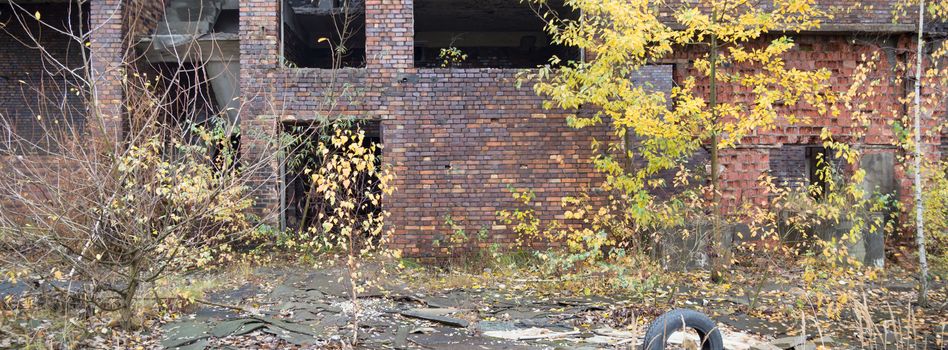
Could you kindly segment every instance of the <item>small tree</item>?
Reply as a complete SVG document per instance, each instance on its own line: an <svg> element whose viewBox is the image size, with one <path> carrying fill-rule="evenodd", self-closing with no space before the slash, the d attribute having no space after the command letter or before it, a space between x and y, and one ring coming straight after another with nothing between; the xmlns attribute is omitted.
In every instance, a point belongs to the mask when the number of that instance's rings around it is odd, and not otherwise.
<svg viewBox="0 0 948 350"><path fill-rule="evenodd" d="M768 40L764 36L773 31L798 31L817 27L824 13L816 9L812 0L777 0L770 6L759 6L756 2L719 0L688 1L675 4L644 0L605 0L601 1L567 1L573 10L582 14L578 19L551 18L547 28L555 43L581 48L591 58L583 62L561 62L555 57L551 63L563 65L546 67L526 77L539 80L534 86L536 92L549 98L547 107L573 109L588 105L597 109L591 117L578 116L569 120L571 127L584 128L608 122L616 138L594 143L603 152L594 159L596 167L607 175L606 189L618 191L630 207L639 208L631 212L635 221L644 226L663 224L667 210L658 209L649 188L663 183L651 178L662 171L675 168L702 146L710 152L709 203L707 209L714 217L712 279L722 281L730 256L721 222L724 214L720 184L720 150L740 144L751 131L771 129L781 124L805 121L805 117L793 113L793 107L804 104L817 106L821 113L828 113L826 105L834 101L834 94L829 93L829 71L825 69L805 70L788 67L781 57L795 45L786 35ZM634 75L641 68L677 54L687 54L696 48L704 48L693 64L694 75L681 80L668 94L635 82ZM749 93L742 97L720 98L719 91L722 86ZM644 160L643 167L629 167L635 157ZM543 5L545 1L531 1Z"/></svg>
<svg viewBox="0 0 948 350"><path fill-rule="evenodd" d="M350 299L353 308L352 321L352 345L358 342L359 319L361 310L358 298L373 283L364 275L363 266L366 257L380 252L380 248L385 246L392 233L390 226L386 226L385 221L390 214L382 208L383 198L392 194L395 189L393 185L394 175L389 166L383 165L378 152L382 146L366 139L365 132L356 124L336 122L328 130L328 134L313 140L311 147L300 147L311 151L297 155L309 159L302 171L309 185L306 212L311 213L313 221L311 227L306 220L301 223L298 245L310 252L321 252L338 249L345 253Z"/></svg>
<svg viewBox="0 0 948 350"><path fill-rule="evenodd" d="M915 144L914 157L914 189L916 220L916 240L918 247L920 282L918 301L919 305L928 305L928 269L927 254L925 245L924 222L924 209L922 193L922 168L921 164L923 156L922 149L922 132L921 121L922 115L921 90L925 42L924 38L925 26L925 0L919 0L918 19L918 25L914 93L914 140Z"/></svg>
<svg viewBox="0 0 948 350"><path fill-rule="evenodd" d="M173 272L204 266L218 258L228 258L234 243L246 240L268 217L256 222L250 210L254 203L252 196L260 179L249 176L271 166L276 149L257 159L240 161L236 147L237 124L226 120L225 113L208 108L210 99L197 85L184 85L182 76L200 76L206 63L183 54L176 63L157 67L164 75L145 75L138 68L151 66L129 49L120 64L122 100L116 109L122 115L109 115L99 92L108 72L92 71L89 52L81 50L78 63L64 61L40 41L40 31L52 32L78 48L85 48L91 36L82 11L75 3L68 26L43 21L41 12L28 11L15 3L8 4L16 19L5 28L20 25L26 34L18 39L36 51L46 69L35 83L20 82L24 95L38 97L31 107L42 136L41 142L18 132L13 116L0 115L0 129L8 138L0 154L4 166L0 174L0 232L5 258L49 279L82 280L89 289L81 296L101 309L119 311L122 326L134 328L135 304L142 289Z"/></svg>
<svg viewBox="0 0 948 350"><path fill-rule="evenodd" d="M937 232L926 232L927 228L937 228L943 226L943 222L926 222L928 220L941 218L943 214L930 212L934 210L940 210L938 204L948 198L948 194L941 193L940 180L944 174L937 174L944 168L937 160L926 155L925 142L941 132L948 124L948 118L932 115L938 113L944 114L945 104L948 92L945 87L948 82L948 71L945 67L948 51L944 35L939 36L929 35L928 31L940 25L944 27L944 21L948 20L948 4L942 1L906 0L898 3L908 17L917 19L916 55L914 65L914 91L911 97L911 115L904 116L899 126L905 125L899 142L901 146L911 153L914 193L914 227L919 263L919 290L917 302L921 305L928 305L928 290L929 268L927 246L931 236L937 237ZM935 208L926 208L926 203L935 204ZM934 117L935 124L927 122Z"/></svg>

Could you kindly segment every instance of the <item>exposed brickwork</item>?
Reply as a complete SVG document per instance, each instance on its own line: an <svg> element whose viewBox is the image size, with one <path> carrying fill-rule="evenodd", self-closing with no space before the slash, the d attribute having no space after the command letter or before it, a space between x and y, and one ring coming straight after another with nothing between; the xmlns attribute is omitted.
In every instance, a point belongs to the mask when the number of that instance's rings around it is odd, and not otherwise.
<svg viewBox="0 0 948 350"><path fill-rule="evenodd" d="M807 145L791 145L778 148L771 149L768 156L770 173L775 179L777 185L793 188L804 188L810 184L808 160Z"/></svg>
<svg viewBox="0 0 948 350"><path fill-rule="evenodd" d="M834 32L840 31L868 33L877 33L897 30L908 31L912 29L911 25L915 23L916 17L911 15L911 6L900 8L898 0L817 0L813 6L818 10L824 12L828 16L819 16L822 26L815 31ZM667 2L662 13L665 18L671 18L672 10L684 5L692 8L697 1L691 0L672 0ZM748 2L748 6L754 6L768 8L772 8L773 1L756 1ZM907 14L901 11L908 10Z"/></svg>
<svg viewBox="0 0 948 350"><path fill-rule="evenodd" d="M450 215L473 233L483 226L490 227L495 219L497 210L514 208L515 204L507 188L530 189L536 192L538 201L537 213L548 220L562 214L561 198L595 186L601 176L591 171L589 146L593 136L602 140L608 136L594 129L579 131L569 128L565 121L568 113L557 111L542 111L537 108L541 101L529 90L514 88L515 71L493 70L423 70L418 73L418 81L407 87L406 96L411 96L412 103L405 106L392 123L386 123L384 138L388 145L387 154L396 165L399 191L391 201L395 227L403 233L396 240L396 244L413 254L428 252L432 241L451 231L444 224L444 215ZM514 240L507 229L492 230L491 242L510 243Z"/></svg>
<svg viewBox="0 0 948 350"><path fill-rule="evenodd" d="M85 142L82 130L91 129L97 136L102 131L118 136L121 127L122 93L121 79L126 55L135 58L134 54L126 51L132 36L137 37L147 33L161 15L164 8L164 0L141 0L127 1L123 7L118 0L83 1L83 6L59 3L24 5L23 9L14 11L8 4L0 4L0 21L6 25L0 36L0 114L13 124L17 136L6 135L0 142L0 150L6 151L11 139L23 138L28 142L17 144L15 150L30 155L13 159L0 158L0 172L7 166L18 166L20 170L32 177L42 177L54 185L76 170L78 163L63 157L41 154L45 150L57 151L60 142ZM89 118L95 114L87 109L86 96L77 95L75 91L89 91L65 70L74 70L75 74L83 74L82 67L88 64L92 69L91 80L102 118ZM37 11L45 24L75 36L71 37L39 25L34 16ZM33 48L28 33L36 37L48 56ZM24 186L22 196L42 196L38 189ZM4 210L17 210L20 203L0 203ZM87 48L78 38L84 34L89 34L91 39ZM58 133L63 131L79 131L78 139ZM89 62L84 61L83 51L91 53ZM36 142L38 147L26 146L31 142Z"/></svg>
<svg viewBox="0 0 948 350"><path fill-rule="evenodd" d="M495 211L514 205L507 186L537 191L540 203L539 211L546 220L560 214L560 197L592 187L597 176L588 165L591 136L588 131L571 130L565 123L566 111L547 112L540 108L541 99L528 89L515 89L516 70L413 69L412 13L410 1L374 1L366 2L367 64L366 69L346 69L336 72L314 69L280 69L275 61L277 36L277 8L268 1L242 2L241 23L254 31L242 30L241 57L243 65L242 86L245 94L260 96L254 105L256 118L244 125L273 127L278 114L284 119L309 119L327 108L320 98L333 89L328 88L334 79L352 88L335 108L343 113L382 120L385 160L394 165L398 176L396 194L385 204L393 214L391 223L397 230L396 245L417 256L432 252L432 242L451 231L444 223L444 215L450 215L471 232L494 225ZM274 209L275 185L263 185L258 199ZM508 230L493 230L498 235L490 239L496 242L512 242ZM245 140L245 154L253 154L254 148L266 140ZM274 174L259 174L261 180L272 179Z"/></svg>
<svg viewBox="0 0 948 350"><path fill-rule="evenodd" d="M95 131L117 138L121 128L121 107L123 95L121 83L123 74L122 67L124 47L123 37L124 37L121 12L121 0L99 0L90 2L90 28L95 28L90 31L90 64L92 75L90 80L94 87L99 106L98 110L93 112L97 115L91 127Z"/></svg>
<svg viewBox="0 0 948 350"><path fill-rule="evenodd" d="M91 80L94 85L99 108L93 126L93 132L100 132L117 139L121 134L123 109L122 104L124 94L122 82L124 75L130 72L127 64L136 62L139 56L129 47L143 36L153 31L163 14L167 0L90 0L90 22Z"/></svg>
<svg viewBox="0 0 948 350"><path fill-rule="evenodd" d="M39 188L25 185L21 186L22 192L17 194L33 200L43 198L44 192L40 188L45 188L46 184L57 187L70 182L67 177L81 169L78 162L55 155L32 154L28 156L9 156L5 154L0 154L0 172L8 172L5 179L16 178L22 179L26 178L33 179L42 178L44 182L43 186ZM19 213L29 209L21 202L11 197L3 196L0 200L0 210L6 214ZM10 175L14 171L18 171L25 176ZM17 217L14 215L6 217ZM14 166L18 170L13 170Z"/></svg>
<svg viewBox="0 0 948 350"><path fill-rule="evenodd" d="M940 149L940 156L942 160L948 162L948 126L942 131L941 136L941 141L939 149Z"/></svg>
<svg viewBox="0 0 948 350"><path fill-rule="evenodd" d="M515 87L516 70L492 69L436 69L414 68L413 0L366 0L366 68L334 71L280 67L280 0L240 0L240 33L241 91L246 103L241 115L242 155L248 159L270 156L267 145L285 121L311 119L325 111L381 120L385 160L396 168L398 192L384 204L393 214L391 222L397 233L395 245L414 255L444 254L431 244L450 231L443 219L447 214L472 233L485 226L492 227L490 241L501 243L512 242L510 230L495 224L495 211L514 206L507 186L536 191L539 215L548 222L561 214L560 199L596 186L601 177L589 165L591 138L610 138L605 129L572 130L564 123L571 111L545 110L526 82L521 90ZM884 83L867 108L878 112L866 136L858 140L851 140L855 126L848 123L848 116L820 117L812 107L803 107L793 112L813 119L809 125L781 125L774 130L761 130L748 137L741 147L722 152L722 185L729 208L748 201L763 205L768 195L756 184L760 175L769 172L796 179L798 175L799 155L773 152L783 146L792 149L819 143L819 132L826 126L841 140L858 141L878 152L899 152L893 145L892 113L906 93L904 69L912 66L911 34L865 34L905 30L890 15L895 1L869 0L863 8L837 13L835 19L826 23L825 33L796 35L797 47L785 57L790 66L807 69L825 67L832 70L834 87L842 91L852 85L852 73L864 57L880 51L879 68L874 72ZM109 129L117 130L121 114L123 63L131 40L150 31L165 5L163 1L140 0L93 0L90 5L91 45L97 92ZM689 62L704 52L688 50L660 65L639 73L657 89L666 91L672 87L668 75L680 80L695 73ZM269 167L253 172L258 208L272 211L279 207L278 169L274 160ZM720 91L722 100L740 102L746 92L725 88ZM937 134L925 140L933 155L941 141ZM820 6L848 7L851 1L825 0ZM908 176L899 169L900 194L906 194ZM337 96L338 105L324 103L329 92ZM700 82L699 90L707 92L707 81Z"/></svg>
<svg viewBox="0 0 948 350"><path fill-rule="evenodd" d="M851 115L845 111L838 117L821 116L813 106L801 106L789 111L800 117L808 118L809 122L790 125L782 121L772 130L758 130L744 139L739 149L727 152L729 158L722 158L724 182L722 186L726 207L735 208L745 201L764 203L766 195L760 187L755 185L758 177L775 169L768 169L771 153L768 149L790 145L806 145L821 144L820 134L825 127L831 132L836 140L859 143L863 147L898 152L892 124L896 116L904 114L906 106L899 101L906 97L908 76L914 61L912 36L908 34L877 35L865 36L861 34L833 35L801 35L793 37L798 46L784 56L788 66L803 69L828 68L832 73L831 83L835 91L845 91L854 83L853 74L858 66L878 53L877 68L868 79L882 82L867 104L865 110L872 111L868 128L853 123ZM686 62L707 53L702 51L680 52L677 57L668 61L676 63L676 82L689 76L701 76ZM719 99L726 102L747 103L749 96L726 85L719 88ZM911 194L911 180L903 173L898 173L899 197L909 201ZM925 139L926 154L935 158L937 149L931 146L942 143L936 134ZM698 91L708 92L708 80L698 80ZM935 118L927 118L924 125L930 129L936 124ZM865 134L856 140L853 134L864 130Z"/></svg>
<svg viewBox="0 0 948 350"><path fill-rule="evenodd" d="M590 137L608 137L601 131L574 131L565 126L566 111L543 111L540 100L530 90L514 88L515 70L467 69L413 69L412 0L367 0L366 5L367 68L334 72L309 69L282 69L278 67L279 7L270 0L241 1L241 33L242 87L246 96L254 97L254 111L243 123L274 130L279 119L309 119L328 106L320 102L334 80L349 85L351 101L345 98L334 109L343 113L382 120L385 159L396 166L398 191L386 205L393 214L392 222L398 234L395 244L418 256L433 252L432 242L450 231L442 218L449 214L469 231L494 224L495 211L514 204L505 187L531 188L537 192L541 217L549 221L560 214L559 199L595 185L599 178L588 165ZM798 113L814 117L812 125L784 127L752 135L743 147L722 153L724 195L730 206L747 201L763 204L767 196L757 185L759 176L770 170L770 147L819 143L818 134L824 125L844 139L854 129L845 118L818 118L813 108L803 108ZM891 68L909 58L905 38L894 35L888 41L851 35L805 35L796 39L802 46L788 55L789 64L801 68L827 67L834 72L833 85L842 89L852 83L851 75L863 56L885 47L903 47L883 53L879 74L903 74ZM891 24L891 2L877 1L876 6L837 17L835 24ZM876 118L864 142L882 147L892 144L892 133L886 117ZM692 73L687 60L703 53L694 52L646 74L661 76L673 68L676 80ZM904 88L892 82L871 106L880 110L897 106L896 99L904 95ZM262 185L259 199L267 207L276 208L276 184ZM494 230L494 242L510 242L509 231ZM739 91L721 90L724 100L739 98ZM254 145L262 140L246 140L245 154L253 154ZM274 174L260 174L261 181L275 178ZM869 33L883 27L865 27Z"/></svg>

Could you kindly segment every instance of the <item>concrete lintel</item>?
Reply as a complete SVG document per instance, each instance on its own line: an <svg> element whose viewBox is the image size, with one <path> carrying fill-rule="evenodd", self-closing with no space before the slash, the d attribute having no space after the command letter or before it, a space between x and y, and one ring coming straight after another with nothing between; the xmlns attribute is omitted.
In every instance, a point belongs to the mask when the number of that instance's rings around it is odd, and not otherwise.
<svg viewBox="0 0 948 350"><path fill-rule="evenodd" d="M340 15L344 13L341 9L323 9L311 7L294 7L293 10L295 15L308 16L327 16L334 15L332 16ZM364 14L364 9L360 8L350 8L349 12L355 14Z"/></svg>
<svg viewBox="0 0 948 350"><path fill-rule="evenodd" d="M310 122L317 120L318 118L312 114L301 115L289 114L279 116L279 121L283 123L289 123L287 124ZM337 120L351 118L357 119L361 121L378 121L389 120L391 119L377 114L367 114L361 114L357 116L349 115L329 117L328 120ZM266 117L272 117L271 115Z"/></svg>
<svg viewBox="0 0 948 350"><path fill-rule="evenodd" d="M174 38L163 38L156 36L143 39L136 46L145 53L146 59L151 62L191 62L200 61L239 62L240 53L240 43L236 34L222 33L215 33L202 36L196 39L189 36L178 36ZM156 43L170 41L176 43L172 46L168 47Z"/></svg>

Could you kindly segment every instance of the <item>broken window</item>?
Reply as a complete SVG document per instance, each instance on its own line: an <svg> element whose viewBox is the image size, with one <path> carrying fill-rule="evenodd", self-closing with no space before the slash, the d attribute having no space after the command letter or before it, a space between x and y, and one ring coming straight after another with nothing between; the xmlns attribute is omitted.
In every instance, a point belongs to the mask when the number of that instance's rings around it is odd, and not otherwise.
<svg viewBox="0 0 948 350"><path fill-rule="evenodd" d="M239 9L233 9L225 8L220 11L216 20L212 31L216 33L224 33L239 34Z"/></svg>
<svg viewBox="0 0 948 350"><path fill-rule="evenodd" d="M301 124L284 124L284 132L292 142L289 146L288 158L284 172L284 209L285 227L291 230L305 229L318 224L320 213L324 213L335 203L327 203L316 191L311 173L318 172L325 162L336 153L346 151L329 145L333 131L333 127L320 124L315 126L308 123ZM382 133L380 121L357 121L347 127L354 132L361 131L365 133L361 145L375 151L376 166L381 166L382 148L370 146L382 144ZM381 191L378 177L358 176L352 186L377 194ZM381 208L375 205L369 205L358 215L366 215L379 212ZM319 152L321 142L329 147L328 153Z"/></svg>
<svg viewBox="0 0 948 350"><path fill-rule="evenodd" d="M282 7L282 54L286 65L290 67L331 69L346 67L364 67L366 62L365 45L365 7L364 0L284 0Z"/></svg>
<svg viewBox="0 0 948 350"><path fill-rule="evenodd" d="M793 189L805 189L812 181L816 163L811 161L811 148L806 146L792 145L789 145L770 150L769 161L770 170L776 185Z"/></svg>
<svg viewBox="0 0 948 350"><path fill-rule="evenodd" d="M789 145L770 150L769 161L770 170L776 185L799 190L815 190L810 193L819 199L828 188L828 182L844 174L846 170L844 161L835 155L833 151L822 146L808 145Z"/></svg>
<svg viewBox="0 0 948 350"><path fill-rule="evenodd" d="M818 189L818 192L811 192L816 198L820 198L825 194L829 187L828 183L838 171L835 167L830 167L834 165L834 159L832 151L820 146L811 146L806 148L808 185L813 189Z"/></svg>
<svg viewBox="0 0 948 350"><path fill-rule="evenodd" d="M572 15L561 0L548 1L545 7L539 8L526 2L505 0L416 0L414 9L415 25L415 66L420 68L443 67L474 68L530 68L549 63L550 58L554 56L564 60L576 60L580 58L579 50L552 44L550 36L545 30L545 24L540 15L551 10L561 16Z"/></svg>

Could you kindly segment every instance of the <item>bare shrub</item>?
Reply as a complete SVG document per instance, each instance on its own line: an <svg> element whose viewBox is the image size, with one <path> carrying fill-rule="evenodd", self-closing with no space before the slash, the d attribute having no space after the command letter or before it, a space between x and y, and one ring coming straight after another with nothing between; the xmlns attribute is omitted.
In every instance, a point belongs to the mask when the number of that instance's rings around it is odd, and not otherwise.
<svg viewBox="0 0 948 350"><path fill-rule="evenodd" d="M230 258L234 243L246 241L266 219L253 214L253 195L265 181L258 174L270 174L279 152L274 141L258 147L274 148L257 157L238 158L238 122L227 118L225 111L214 111L209 98L200 91L200 85L181 76L201 77L205 63L182 56L177 63L154 67L128 49L121 65L121 89L124 95L117 107L120 115L110 115L99 86L107 81L108 74L91 70L89 51L82 51L80 63L67 64L42 45L35 28L53 32L78 47L86 47L91 35L82 24L64 28L43 22L42 14L10 3L18 24L23 27L25 45L36 49L44 63L44 77L37 86L23 82L22 90L41 97L41 102L30 106L43 136L42 143L18 133L11 116L0 115L0 126L7 137L0 154L4 164L0 179L0 248L4 249L2 264L17 267L47 278L82 282L84 292L79 297L104 311L120 311L121 325L127 328L135 327L135 300L143 288L170 273L200 267L217 260ZM82 10L69 15L81 17L71 22L85 23ZM80 114L82 123L61 116Z"/></svg>

